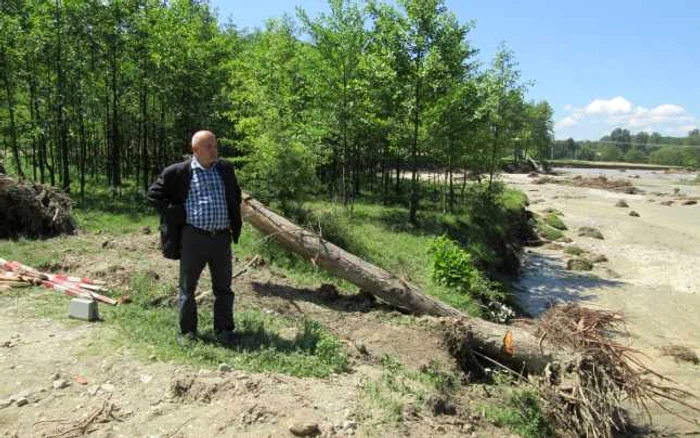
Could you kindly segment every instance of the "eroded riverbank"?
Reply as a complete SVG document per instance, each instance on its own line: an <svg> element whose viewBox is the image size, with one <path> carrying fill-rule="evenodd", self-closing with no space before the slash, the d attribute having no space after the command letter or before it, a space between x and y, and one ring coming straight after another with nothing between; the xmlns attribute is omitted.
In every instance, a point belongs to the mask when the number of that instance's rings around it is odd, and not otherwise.
<svg viewBox="0 0 700 438"><path fill-rule="evenodd" d="M700 396L700 366L663 356L661 348L672 345L684 346L700 355L700 344L695 336L700 330L700 276L696 275L700 262L700 205L686 205L676 200L670 205L664 205L680 195L689 198L700 196L700 185L681 184L681 180L692 180L696 175L666 174L648 171L619 171L584 169L571 169L555 179L604 175L608 177L629 179L643 194L625 194L596 189L557 184L537 184L525 175L505 175L503 180L529 194L532 211L539 212L548 207L563 211L563 219L569 229L565 234L574 241L570 243L590 252L605 255L609 261L598 265L589 273L579 273L566 270L567 255L561 251L542 248L529 248L523 262L523 273L518 286L522 307L534 314L541 313L550 303L575 302L592 307L623 311L628 321L629 341L646 355L646 363L653 369L676 381L680 386ZM695 413L684 411L696 424L684 422L658 408L652 408L655 425L672 433L685 433L700 430ZM579 236L577 230L584 226L598 228L604 236L603 240ZM618 200L624 200L630 208L616 207ZM630 211L636 211L640 216L630 216Z"/></svg>

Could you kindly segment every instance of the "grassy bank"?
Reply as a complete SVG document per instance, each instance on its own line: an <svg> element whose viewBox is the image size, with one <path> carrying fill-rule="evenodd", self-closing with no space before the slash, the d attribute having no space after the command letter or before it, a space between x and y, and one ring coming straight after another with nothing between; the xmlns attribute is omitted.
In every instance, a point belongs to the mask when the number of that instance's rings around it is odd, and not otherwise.
<svg viewBox="0 0 700 438"><path fill-rule="evenodd" d="M419 212L417 224L408 223L408 209L395 204L388 206L366 201L356 201L350 208L323 200L308 202L301 208L288 209L287 216L322 235L326 239L356 255L393 273L401 278L418 286L427 293L474 316L482 316L482 307L468 294L435 280L433 273L436 259L434 248L438 239L443 236L458 244L469 257L469 265L507 295L509 282L518 271L520 242L531 234L529 217L526 211L527 198L522 192L499 187L492 198L486 198L482 188L475 186L466 191L464 201L451 213L442 213L439 198L426 201ZM333 282L345 288L353 289L352 285L341 282L316 269L313 265L297 256L285 252L256 232L246 240L241 250L247 254L260 253L272 262L273 266L284 270L287 275L301 282Z"/></svg>
<svg viewBox="0 0 700 438"><path fill-rule="evenodd" d="M173 302L176 266L159 258L157 247L157 217L146 204L142 195L134 193L115 199L106 191L95 193L75 207L75 215L81 231L79 235L43 240L0 241L0 257L23 262L43 270L69 272L76 266L105 266L100 271L116 288L115 292L131 294L134 304L115 308L104 307L103 315L117 330L119 340L141 345L146 354L211 365L224 362L239 368L261 371L277 371L296 375L323 376L344 371L347 358L337 339L318 321L288 318L266 314L260 309L253 307L237 310L240 343L232 349L224 349L208 340L206 331L203 341L186 353L174 347L176 329ZM519 246L517 242L527 230L526 199L522 193L500 188L488 199L481 188L475 186L466 191L464 200L453 213L441 213L439 198L430 196L431 187L426 187L427 200L421 207L416 225L409 225L407 208L396 204L387 206L367 201L358 201L350 208L322 200L316 200L286 212L292 219L319 232L324 238L422 288L425 292L475 316L481 316L483 309L466 288L458 288L448 281L437 281L433 272L436 254L430 251L439 237L444 236L459 244L467 257L467 274L487 279L490 285L507 295L507 287L498 285L499 279L505 281L517 271ZM261 255L270 271L282 275L287 283L300 287L314 289L324 283L332 283L352 293L355 287L318 269L308 261L283 251L267 238L246 225L240 244L234 247L239 266L255 255ZM42 289L36 289L37 295L50 295L40 307L65 306L65 298L52 296ZM208 312L201 312L202 326L210 326Z"/></svg>

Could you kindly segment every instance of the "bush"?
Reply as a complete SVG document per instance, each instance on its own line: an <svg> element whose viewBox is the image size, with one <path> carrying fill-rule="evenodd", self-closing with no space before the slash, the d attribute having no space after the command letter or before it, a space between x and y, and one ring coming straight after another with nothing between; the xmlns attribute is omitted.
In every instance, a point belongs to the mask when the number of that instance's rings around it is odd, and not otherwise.
<svg viewBox="0 0 700 438"><path fill-rule="evenodd" d="M505 298L503 293L496 289L496 284L485 278L481 272L474 266L471 255L456 243L445 236L441 236L434 241L430 249L433 259L432 279L438 284L456 289L460 293L468 295L482 302L487 303L494 301L500 302Z"/></svg>

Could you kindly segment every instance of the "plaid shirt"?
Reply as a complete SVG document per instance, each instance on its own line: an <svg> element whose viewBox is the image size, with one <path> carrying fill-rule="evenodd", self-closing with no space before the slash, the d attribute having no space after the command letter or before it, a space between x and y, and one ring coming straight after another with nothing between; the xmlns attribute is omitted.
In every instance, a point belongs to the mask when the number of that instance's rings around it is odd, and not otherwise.
<svg viewBox="0 0 700 438"><path fill-rule="evenodd" d="M219 174L216 163L209 168L203 168L194 155L191 162L192 176L189 193L186 200L185 206L188 224L198 228L210 231L228 229L230 225L228 215L224 183Z"/></svg>

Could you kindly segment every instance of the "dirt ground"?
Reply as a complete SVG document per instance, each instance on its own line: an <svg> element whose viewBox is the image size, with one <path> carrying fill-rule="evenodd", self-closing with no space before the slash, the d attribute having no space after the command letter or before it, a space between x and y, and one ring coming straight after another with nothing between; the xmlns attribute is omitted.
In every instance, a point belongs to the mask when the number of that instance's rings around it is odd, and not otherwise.
<svg viewBox="0 0 700 438"><path fill-rule="evenodd" d="M98 324L70 321L62 317L39 318L28 309L26 299L0 294L0 437L36 437L81 436L84 431L95 437L238 437L293 436L289 428L296 424L317 424L320 437L364 436L511 436L510 432L493 427L484 418L480 407L487 396L478 386L464 385L456 396L457 411L451 415L434 415L429 406L413 406L407 398L400 422L383 422L381 408L367 403L361 391L364 382L382 378L381 358L386 354L398 358L404 366L415 371L437 359L450 370L457 371L457 365L444 346L440 320L429 318L409 318L387 308L378 308L357 297L343 298L328 304L317 291L291 286L286 279L259 267L235 279L236 306L252 306L288 316L301 313L324 324L346 344L352 371L323 379L294 377L271 373L228 372L170 362L123 345L105 342L114 331L108 321ZM83 247L101 247L102 260L85 259L76 251L68 251L57 268L92 276L105 275L115 283L135 269L157 273L163 282L175 282L176 264L160 258L154 235L117 236L79 235Z"/></svg>
<svg viewBox="0 0 700 438"><path fill-rule="evenodd" d="M553 178L587 177L601 175L617 179L628 179L644 193L631 195L596 189L554 184L535 184L525 175L504 175L505 181L527 193L533 211L540 212L546 208L555 208L563 213L562 219L569 228L564 234L573 240L570 244L607 257L607 262L597 264L591 273L579 273L565 270L568 257L560 250L530 248L525 258L523 275L517 287L521 291L520 298L526 309L533 314L541 313L552 302L577 302L586 306L622 311L627 318L629 334L624 340L647 356L643 359L652 368L676 382L680 387L700 396L700 366L661 355L661 348L671 345L687 347L696 354L700 354L700 343L697 336L700 331L700 278L697 274L700 263L700 205L683 205L688 199L700 196L700 186L679 184L680 179L691 180L696 176L637 170L624 172L616 170L568 169L565 174ZM668 430L669 436L700 432L697 414L685 409L678 410L692 421L685 422L655 406L651 406L655 426ZM604 236L603 240L579 236L577 230L583 226L598 228ZM625 200L629 208L616 207L618 200ZM639 217L630 216L630 211L637 211Z"/></svg>

